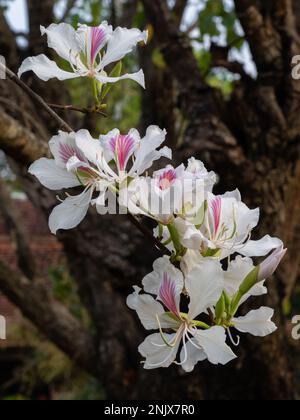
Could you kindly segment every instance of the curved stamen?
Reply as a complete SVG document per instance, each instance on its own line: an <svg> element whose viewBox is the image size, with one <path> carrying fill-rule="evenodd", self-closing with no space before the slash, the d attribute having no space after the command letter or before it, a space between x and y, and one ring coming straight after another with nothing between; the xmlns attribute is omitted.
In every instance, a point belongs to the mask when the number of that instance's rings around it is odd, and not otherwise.
<svg viewBox="0 0 300 420"><path fill-rule="evenodd" d="M180 362L174 361L174 365L175 364L179 366L181 366L186 363L186 362L188 358L187 348L186 341L186 333L183 337L183 342L184 356L184 360Z"/></svg>
<svg viewBox="0 0 300 420"><path fill-rule="evenodd" d="M238 347L240 344L240 336L237 336L237 341L234 341L234 339L231 333L230 328L228 328L227 331L228 335L230 339L230 340L235 347Z"/></svg>

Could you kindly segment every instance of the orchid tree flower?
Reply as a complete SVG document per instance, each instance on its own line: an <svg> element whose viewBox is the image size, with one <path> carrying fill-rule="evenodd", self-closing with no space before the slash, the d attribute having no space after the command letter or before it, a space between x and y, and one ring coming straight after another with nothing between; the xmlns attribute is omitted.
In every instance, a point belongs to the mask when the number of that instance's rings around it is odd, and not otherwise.
<svg viewBox="0 0 300 420"><path fill-rule="evenodd" d="M237 190L219 196L209 193L208 196L206 216L203 223L200 227L193 224L186 220L178 218L175 223L180 234L182 243L186 248L200 250L203 255L216 256L222 259L234 253L238 253L242 255L250 257L267 255L271 250L276 248L282 244L282 241L277 238L272 238L268 235L257 241L250 240L252 230L257 226L259 219L259 209L251 210L242 202L240 192Z"/></svg>
<svg viewBox="0 0 300 420"><path fill-rule="evenodd" d="M81 187L84 189L79 195L69 196L56 207L54 209L49 218L49 228L54 235L60 229L71 229L75 227L83 220L87 213L89 207L93 200L93 194L97 191L102 191L105 183L102 176L102 172L97 163L103 153L99 141L93 139L87 130L81 130L76 133L68 133L61 131L55 136L51 140L49 144L54 159L50 159L42 158L33 163L29 169L29 173L33 175L47 188L54 191L76 187ZM82 147L87 144L89 144L89 147Z"/></svg>
<svg viewBox="0 0 300 420"><path fill-rule="evenodd" d="M112 187L117 189L120 206L130 210L131 195L135 193L135 185L134 180L139 179L142 174L152 167L154 162L162 158L171 159L172 155L171 149L165 146L160 148L166 137L166 131L161 129L157 126L150 126L147 130L144 138L141 138L139 132L134 129L130 130L128 134L124 135L117 129L113 130L106 135L100 136L100 144L104 152L100 164L103 169L104 177L107 182L107 188Z"/></svg>
<svg viewBox="0 0 300 420"><path fill-rule="evenodd" d="M114 129L106 135L100 136L100 143L104 151L104 162L103 166L111 168L107 170L107 178L120 184L127 178L134 178L143 174L153 165L153 163L163 157L169 159L173 158L171 149L165 146L158 150L161 145L165 142L167 131L161 129L157 126L150 126L147 130L144 138L141 138L139 132L135 129L131 129L128 134L122 135L118 129Z"/></svg>
<svg viewBox="0 0 300 420"><path fill-rule="evenodd" d="M24 72L33 71L38 77L44 81L54 78L61 80L73 79L80 77L88 77L96 80L102 84L109 83L113 83L125 79L132 79L145 88L144 74L142 70L136 73L123 75L118 77L112 77L108 76L105 70L110 64L118 62L124 58L127 54L131 53L136 45L141 42L146 43L148 35L147 31L142 32L138 29L130 29L118 27L114 30L107 22L103 22L102 24L96 27L90 27L86 25L79 25L76 31L71 25L64 23L56 24L52 24L47 28L41 26L41 34L47 36L49 48L54 49L60 58L68 62L70 66L70 71L66 71L58 67L55 61L50 60L46 55L42 54L35 57L25 58L19 70L18 75L20 78Z"/></svg>
<svg viewBox="0 0 300 420"><path fill-rule="evenodd" d="M168 272L160 273L164 261L159 261L159 273L163 275L158 292L158 300L147 294L140 294L140 289L135 287L135 292L128 297L127 303L130 308L136 311L144 327L148 330L159 329L159 333L155 333L147 337L139 347L139 351L145 359L144 369L152 369L162 367L168 367L173 363L181 365L184 370L189 372L193 370L196 363L207 359L213 364L220 364L225 365L237 357L226 343L226 336L225 329L220 326L209 326L203 322L197 320L198 316L204 313L218 302L223 290L223 273L219 262L206 259L185 278L185 288L190 300L188 313L182 313L180 307L181 297L180 290L183 291L183 283L180 276L171 277ZM176 361L182 343L182 349L179 355L180 362ZM155 281L156 287L160 283Z"/></svg>
<svg viewBox="0 0 300 420"><path fill-rule="evenodd" d="M212 192L212 190L217 181L217 177L215 173L216 172L210 171L209 173L203 162L193 157L188 160L188 164L186 170L189 174L190 173L195 180L200 180L201 178L204 182L205 186L205 191L210 192Z"/></svg>
<svg viewBox="0 0 300 420"><path fill-rule="evenodd" d="M43 185L50 189L55 190L84 186L83 192L77 196L69 196L58 206L54 209L50 217L49 222L51 232L55 233L60 229L71 229L77 226L85 217L90 204L96 205L98 212L105 206L106 195L109 190L117 195L120 184L127 179L131 180L150 167L154 161L162 157L171 158L171 150L165 147L159 150L155 150L165 141L165 131L153 126L148 129L145 137L141 140L137 131L132 129L127 136L123 136L115 129L110 135L101 137L97 139L93 139L87 130L81 130L76 133L69 134L62 131L50 141L50 149L55 159L40 159L30 167L29 172L37 177ZM129 159L133 160L132 166L127 172L127 166ZM98 192L98 197L93 198L94 193Z"/></svg>
<svg viewBox="0 0 300 420"><path fill-rule="evenodd" d="M215 182L216 177L213 172L208 173L202 162L194 160L189 160L189 164L187 168L182 164L176 168L170 165L154 173L152 177L145 177L136 180L129 191L129 196L131 197L132 211L150 217L165 226L170 225L174 220L175 216L179 215L183 218L194 220L200 210L204 205L206 194Z"/></svg>
<svg viewBox="0 0 300 420"><path fill-rule="evenodd" d="M274 332L277 328L272 319L274 315L274 310L267 307L262 307L257 310L253 310L243 317L235 317L235 315L241 305L252 296L260 296L267 293L267 289L264 285L265 279L273 274L284 256L286 251L280 246L256 268L251 259L239 256L235 260L230 263L226 272L224 272L224 281L226 297L231 304L226 316L228 321L228 314L230 319L228 329L228 333L231 338L230 328L233 327L239 331L245 333L249 333L255 336L263 337ZM239 338L237 343L239 345Z"/></svg>

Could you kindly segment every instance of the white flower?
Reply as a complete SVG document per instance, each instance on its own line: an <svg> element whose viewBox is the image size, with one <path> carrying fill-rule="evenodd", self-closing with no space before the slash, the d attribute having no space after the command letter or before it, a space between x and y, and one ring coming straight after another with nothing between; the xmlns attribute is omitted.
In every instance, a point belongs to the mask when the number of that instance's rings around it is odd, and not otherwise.
<svg viewBox="0 0 300 420"><path fill-rule="evenodd" d="M148 129L145 137L141 140L137 130L131 130L128 135L122 136L118 130L113 130L108 136L100 136L100 140L93 139L87 130L81 130L76 133L69 134L61 131L58 135L53 137L49 143L54 159L40 159L30 167L29 172L37 177L43 185L52 190L57 190L83 186L84 190L79 196L69 196L58 206L54 209L50 217L49 224L52 233L56 233L58 229L71 229L75 227L82 221L86 214L90 204L95 204L99 213L105 205L108 193L118 194L121 187L122 182L128 179L129 182L151 166L153 162L163 156L171 159L171 152L169 148L164 147L160 150L156 150L165 139L165 131L153 126ZM133 161L131 168L127 168L130 159ZM98 197L92 198L95 192L99 192Z"/></svg>
<svg viewBox="0 0 300 420"><path fill-rule="evenodd" d="M235 327L239 331L245 333L249 333L253 335L262 337L270 334L276 331L277 327L271 320L275 312L271 308L261 307L260 309L249 312L246 316L233 318L230 323L231 327ZM251 259L239 256L234 261L230 262L229 266L226 272L224 272L224 288L230 299L234 298L244 280L255 268ZM267 293L267 288L264 286L265 278L259 277L257 282L241 299L238 306L239 307L252 296L260 296ZM231 336L229 328L227 333Z"/></svg>
<svg viewBox="0 0 300 420"><path fill-rule="evenodd" d="M173 166L169 165L167 167L154 173L152 178L148 177L141 177L135 180L130 186L128 190L128 195L130 203L130 207L131 213L142 214L162 223L166 225L172 221L174 213L176 213L182 210L182 204L183 182L185 171L184 164L175 169Z"/></svg>
<svg viewBox="0 0 300 420"><path fill-rule="evenodd" d="M42 80L47 81L52 78L57 78L61 80L71 79L79 77L87 77L94 78L101 83L113 83L125 79L132 79L145 88L144 74L142 70L133 74L126 74L119 77L109 77L105 71L107 66L124 58L140 42L147 43L147 31L143 32L137 29L117 28L113 31L112 27L107 24L107 22L103 22L99 27L89 27L85 25L80 25L76 31L71 25L65 23L53 24L47 28L41 27L41 33L47 35L49 48L54 49L61 58L69 62L72 71L66 71L59 68L56 63L43 54L38 56L25 59L20 68L18 74L20 78L23 73L31 70Z"/></svg>
<svg viewBox="0 0 300 420"><path fill-rule="evenodd" d="M147 130L145 137L141 139L140 135L137 130L133 129L126 135L122 135L118 129L114 129L106 135L100 136L100 143L104 150L104 160L103 167L111 167L107 172L108 179L120 184L127 178L134 178L141 175L151 167L153 163L163 157L170 159L172 158L172 151L167 147L159 148L165 140L167 134L165 130L161 130L158 126L150 126ZM109 163L114 163L114 170L110 164ZM129 161L131 164L129 168Z"/></svg>
<svg viewBox="0 0 300 420"><path fill-rule="evenodd" d="M271 334L277 330L276 324L271 320L274 315L274 310L270 308L266 307L261 307L260 309L251 311L245 316L232 319L232 325L239 331L243 333L249 333L252 335L259 337L264 337Z"/></svg>
<svg viewBox="0 0 300 420"><path fill-rule="evenodd" d="M205 184L205 190L209 192L212 192L212 190L215 184L216 184L217 178L216 174L212 171L208 172L203 162L192 157L188 161L187 172L192 174L193 178L199 180L203 180Z"/></svg>
<svg viewBox="0 0 300 420"><path fill-rule="evenodd" d="M198 250L204 255L212 255L224 258L236 252L245 256L263 256L269 253L273 249L283 244L278 238L272 238L268 235L257 241L249 240L252 230L257 226L259 219L259 209L250 210L241 200L240 192L237 190L218 196L208 193L208 205L204 222L199 229L193 224L188 221L178 218L175 223L178 230L181 236L182 244L187 248Z"/></svg>
<svg viewBox="0 0 300 420"><path fill-rule="evenodd" d="M180 355L180 365L187 371L192 371L197 362L207 359L214 364L226 364L236 357L226 342L225 328L218 326L209 327L195 318L204 313L218 302L223 290L223 274L220 265L217 261L206 259L199 265L186 277L185 287L190 299L188 314L180 313L180 296L179 291L182 286L180 276L175 279L171 278L167 261L159 261L156 273L150 275L154 278L155 287L151 290L155 293L159 284L158 298L163 305L149 295L139 295L140 289L136 289L134 293L128 297L127 303L130 308L136 310L142 323L146 329L151 330L159 328L160 332L151 335L140 345L139 350L145 360L144 368L149 369L170 366L176 360L181 342L183 346ZM149 276L146 280L146 287L149 287ZM162 273L164 265L168 271ZM168 309L166 313L164 306ZM173 332L163 332L167 330Z"/></svg>
<svg viewBox="0 0 300 420"><path fill-rule="evenodd" d="M103 152L101 147L99 141L93 139L87 130L81 130L76 133L67 133L60 131L58 135L54 136L51 140L49 144L54 159L49 159L43 158L33 163L29 169L29 173L37 177L44 186L52 190L56 190L82 186L85 190L77 196L68 196L61 204L54 208L49 220L49 225L51 232L55 234L60 229L71 229L77 226L84 218L92 201L94 191L102 191L103 187L103 181L101 172L97 166L97 161Z"/></svg>
<svg viewBox="0 0 300 420"><path fill-rule="evenodd" d="M157 221L165 225L169 224L174 220L174 216L179 215L184 218L193 220L198 217L199 210L203 207L208 189L212 187L211 178L215 179L214 173L208 173L201 162L196 161L201 167L197 173L187 170L183 164L175 168L171 164L163 169L155 172L152 177L146 177L137 179L130 187L128 191L128 196L130 197L131 209L132 213L142 214L152 218Z"/></svg>
<svg viewBox="0 0 300 420"><path fill-rule="evenodd" d="M252 260L250 258L246 257L237 256L236 259L230 262L227 271L224 272L224 288L229 297L233 298L238 291L243 282L246 277L255 267ZM246 295L244 295L240 302L240 306L242 304L252 296L260 296L265 294L268 292L266 287L264 286L265 278L255 284Z"/></svg>

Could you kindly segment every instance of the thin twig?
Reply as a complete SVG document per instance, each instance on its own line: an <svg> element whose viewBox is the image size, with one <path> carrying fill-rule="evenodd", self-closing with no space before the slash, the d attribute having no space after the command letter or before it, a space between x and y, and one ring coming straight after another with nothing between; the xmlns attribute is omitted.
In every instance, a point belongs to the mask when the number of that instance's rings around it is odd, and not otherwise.
<svg viewBox="0 0 300 420"><path fill-rule="evenodd" d="M138 221L136 217L131 214L128 214L128 217L131 222L138 228L143 235L153 243L154 243L157 248L164 254L169 255L171 255L171 253L165 245L151 234L151 232L146 228Z"/></svg>
<svg viewBox="0 0 300 420"><path fill-rule="evenodd" d="M56 113L48 106L46 102L27 85L16 76L11 70L7 68L4 64L0 63L0 69L5 72L8 77L16 84L26 92L35 102L43 107L49 114L53 119L55 119L61 129L64 128L66 131L71 132L73 131L71 127Z"/></svg>
<svg viewBox="0 0 300 420"><path fill-rule="evenodd" d="M73 130L56 112L52 110L50 106L37 94L27 85L23 82L9 69L4 65L0 62L0 70L5 71L8 77L15 83L25 91L34 101L45 109L54 120L58 123L60 128L64 128L68 132L73 132ZM152 235L150 231L141 224L134 216L129 214L129 219L143 234L145 236L161 251L164 254L170 255L170 251L156 238Z"/></svg>
<svg viewBox="0 0 300 420"><path fill-rule="evenodd" d="M67 18L70 13L75 6L76 6L77 0L69 0L67 3L66 8L60 20L60 22L64 22Z"/></svg>
<svg viewBox="0 0 300 420"><path fill-rule="evenodd" d="M71 105L66 105L52 104L48 104L52 109L56 109L63 110L79 112L85 114L98 114L102 116L107 118L108 115L104 112L96 108L84 108L78 107Z"/></svg>

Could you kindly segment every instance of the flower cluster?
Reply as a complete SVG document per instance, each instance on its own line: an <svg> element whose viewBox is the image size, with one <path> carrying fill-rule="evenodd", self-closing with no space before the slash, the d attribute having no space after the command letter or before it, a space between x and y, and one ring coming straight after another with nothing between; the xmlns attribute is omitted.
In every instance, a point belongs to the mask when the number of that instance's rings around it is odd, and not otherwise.
<svg viewBox="0 0 300 420"><path fill-rule="evenodd" d="M219 195L212 193L218 178L214 172L208 172L203 163L195 158L175 168L170 165L149 174L154 162L161 158L172 159L171 149L162 146L167 133L156 126L150 126L143 139L135 128L123 135L116 129L96 139L86 130L70 133L60 132L50 140L50 147L53 159L42 158L34 163L29 170L46 187L53 190L81 188L80 194L68 195L52 212L49 222L51 232L55 233L60 229L73 229L85 218L90 205L96 206L97 213L102 214L110 197L114 197L119 208L135 216L152 218L156 225L153 233L169 253L155 262L153 271L143 279L143 290L136 286L127 300L128 307L136 311L145 329L157 331L146 338L139 348L146 369L167 367L174 363L180 364L185 371L192 371L197 362L207 360L214 364L226 364L236 357L228 343L238 346L240 338L233 339L232 329L262 337L275 331L276 327L272 320L274 312L271 308L262 307L242 316L237 315L240 307L251 297L267 294L265 280L273 274L286 251L281 240L268 235L257 241L251 239L252 231L259 223L259 209L250 209L243 203L238 190ZM103 23L94 29L83 25L76 30L66 24L52 25L47 29L42 28L42 33L47 33L49 46L55 49L62 58L69 61L74 72L68 72L61 70L45 56L27 58L22 65L19 74L32 69L44 81L54 76L62 80L75 77L89 77L101 84L111 83L127 77L144 85L143 72L115 77L106 75L104 69L107 65L122 59L138 42L147 40L147 33L134 29L118 28L114 31L107 23ZM252 257L267 257L258 265L254 265Z"/></svg>

